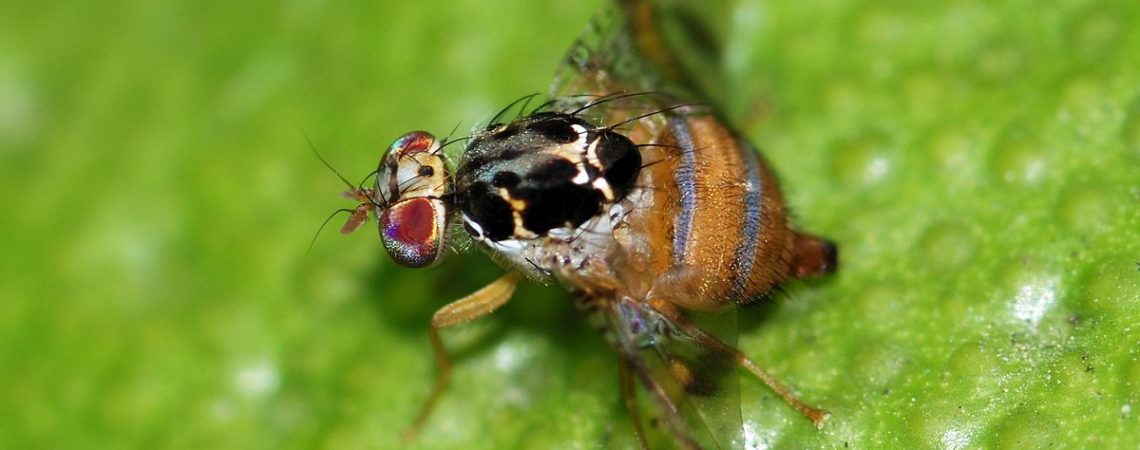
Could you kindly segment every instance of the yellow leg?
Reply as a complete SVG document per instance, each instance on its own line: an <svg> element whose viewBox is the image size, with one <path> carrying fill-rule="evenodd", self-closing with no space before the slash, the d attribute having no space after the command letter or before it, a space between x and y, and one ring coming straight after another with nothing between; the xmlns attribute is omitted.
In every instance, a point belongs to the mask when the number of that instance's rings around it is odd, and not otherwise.
<svg viewBox="0 0 1140 450"><path fill-rule="evenodd" d="M651 299L650 304L654 309L665 316L684 333L696 339L709 349L731 357L734 362L757 377L790 406L802 415L812 421L816 428L822 428L824 422L830 417L830 413L825 410L811 406L801 400L786 386L773 376L767 372L737 349L721 341L687 320L673 304L661 299Z"/></svg>
<svg viewBox="0 0 1140 450"><path fill-rule="evenodd" d="M621 392L624 402L634 426L635 436L638 446L642 450L649 450L638 408L634 380L630 371L630 367L623 361L619 361L619 379Z"/></svg>
<svg viewBox="0 0 1140 450"><path fill-rule="evenodd" d="M467 296L443 306L434 313L429 331L429 336L439 371L431 392L411 425L403 434L405 440L411 440L417 435L431 413L442 391L446 388L452 367L439 334L441 329L468 322L489 314L509 301L520 278L519 274L511 272L475 292Z"/></svg>

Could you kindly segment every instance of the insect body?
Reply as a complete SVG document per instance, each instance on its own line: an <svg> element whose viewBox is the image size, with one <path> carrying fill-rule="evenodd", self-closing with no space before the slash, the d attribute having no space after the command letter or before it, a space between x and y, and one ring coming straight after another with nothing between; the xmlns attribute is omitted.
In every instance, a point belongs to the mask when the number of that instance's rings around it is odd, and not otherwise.
<svg viewBox="0 0 1140 450"><path fill-rule="evenodd" d="M599 128L570 113L538 113L474 136L462 159L458 175L456 204L462 213L469 234L489 245L511 239L534 239L558 228L577 228L601 213L605 207L625 197L632 186L641 164L639 149L626 137L612 130Z"/></svg>
<svg viewBox="0 0 1140 450"><path fill-rule="evenodd" d="M837 263L834 245L791 228L775 177L754 150L705 105L681 102L677 93L651 89L670 86L667 75L650 82L627 75L671 63L652 56L666 54L661 47L638 48L655 29L627 13L650 4L626 0L609 16L617 25L604 28L598 43L579 42L571 51L551 101L506 123L493 123L471 136L453 174L448 172L439 140L421 131L398 138L382 159L373 189L352 189L350 196L362 202L342 231L354 230L371 213L379 218L382 241L398 263L419 268L440 259L449 222L461 223L465 234L508 268L508 274L479 291L441 308L433 317L430 338L442 371L431 396L411 429L412 434L424 423L451 370L438 330L490 313L509 299L521 274L561 284L619 354L623 396L636 421L639 443L647 446L634 386L641 385L662 425L679 448L739 447L739 424L711 424L725 436L698 432L692 421L710 421L708 411L687 412L709 389L700 367L702 361L721 360L740 366L760 378L795 408L819 425L827 413L804 404L739 351L690 319L691 312L718 312L753 301L786 280L831 272Z"/></svg>

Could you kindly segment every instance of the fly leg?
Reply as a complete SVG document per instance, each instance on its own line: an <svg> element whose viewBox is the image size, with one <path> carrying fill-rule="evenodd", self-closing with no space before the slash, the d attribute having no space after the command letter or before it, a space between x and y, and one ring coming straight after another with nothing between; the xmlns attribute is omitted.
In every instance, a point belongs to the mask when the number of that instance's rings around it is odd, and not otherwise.
<svg viewBox="0 0 1140 450"><path fill-rule="evenodd" d="M816 428L822 428L823 423L831 416L829 412L809 405L801 400L786 386L737 349L719 340L691 322L671 303L666 300L657 298L649 300L650 306L666 317L680 330L687 335L697 340L707 348L711 350L731 357L734 362L748 371L758 378L790 406L802 415L812 421Z"/></svg>
<svg viewBox="0 0 1140 450"><path fill-rule="evenodd" d="M635 384L640 383L660 414L660 422L673 437L677 448L688 450L702 450L701 446L689 433L677 405L670 396L665 387L655 378L642 353L642 349L628 335L616 330L622 330L624 326L614 321L619 315L615 300L599 300L605 297L583 293L576 301L578 307L592 317L600 317L605 324L595 323L603 334L612 336L611 343L619 357L619 383L622 396L633 423L639 447L643 450L648 450L648 438L645 432L638 405L636 388Z"/></svg>
<svg viewBox="0 0 1140 450"><path fill-rule="evenodd" d="M442 307L434 313L429 331L430 341L439 371L430 393L410 427L404 431L403 437L407 442L417 435L431 413L439 397L446 387L452 370L452 365L439 333L441 329L468 322L489 314L509 301L520 278L519 274L511 272L475 292Z"/></svg>
<svg viewBox="0 0 1140 450"><path fill-rule="evenodd" d="M623 361L619 361L619 378L621 394L630 417L633 422L636 440L640 449L645 450L649 450L638 408L634 381L629 366Z"/></svg>
<svg viewBox="0 0 1140 450"><path fill-rule="evenodd" d="M699 450L703 449L688 433L682 420L680 411L662 385L651 376L649 368L635 349L623 348L618 350L621 354L621 362L627 377L634 376L642 383L653 400L657 402L663 421L676 440L679 447L688 450ZM639 418L632 408L636 408L635 400L631 406L630 399L627 399L627 407L632 406L631 413L638 431L638 437L644 448L646 441L641 429ZM622 380L623 395L627 384L632 384L632 378L629 383Z"/></svg>

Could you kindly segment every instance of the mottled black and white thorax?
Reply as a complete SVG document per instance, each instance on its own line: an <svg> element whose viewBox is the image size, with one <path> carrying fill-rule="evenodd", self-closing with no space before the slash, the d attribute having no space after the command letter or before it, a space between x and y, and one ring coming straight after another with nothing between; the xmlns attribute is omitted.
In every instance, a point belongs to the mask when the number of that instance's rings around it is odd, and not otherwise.
<svg viewBox="0 0 1140 450"><path fill-rule="evenodd" d="M571 263L584 252L598 251L597 245L608 245L603 239L593 243L592 235L606 234L621 217L621 202L633 188L642 164L638 147L627 137L611 129L597 126L576 115L558 112L539 112L507 124L494 124L473 136L462 156L455 174L455 206L461 215L465 230L478 242L506 258L520 269L537 276L549 275L554 265Z"/></svg>

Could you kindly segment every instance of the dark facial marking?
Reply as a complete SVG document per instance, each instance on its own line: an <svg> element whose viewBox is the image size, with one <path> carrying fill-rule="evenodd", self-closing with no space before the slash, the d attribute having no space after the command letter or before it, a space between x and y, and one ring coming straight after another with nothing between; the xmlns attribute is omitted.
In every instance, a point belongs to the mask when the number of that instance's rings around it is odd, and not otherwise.
<svg viewBox="0 0 1140 450"><path fill-rule="evenodd" d="M420 167L417 172L418 175L422 177L429 177L434 175L434 169L430 166L424 166Z"/></svg>
<svg viewBox="0 0 1140 450"><path fill-rule="evenodd" d="M387 172L388 188L390 198L384 199L389 204L394 203L399 197L399 188L396 174L398 170L397 158L393 155L386 155L382 162L381 166L378 168L378 172L385 171Z"/></svg>

